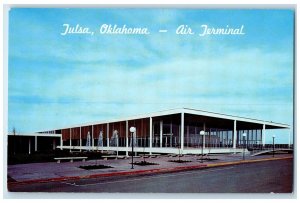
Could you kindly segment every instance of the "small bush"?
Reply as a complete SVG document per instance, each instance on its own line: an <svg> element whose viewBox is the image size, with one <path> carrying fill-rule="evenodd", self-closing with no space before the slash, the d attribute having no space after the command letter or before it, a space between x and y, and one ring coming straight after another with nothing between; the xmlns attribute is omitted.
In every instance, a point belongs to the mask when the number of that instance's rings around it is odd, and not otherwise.
<svg viewBox="0 0 300 203"><path fill-rule="evenodd" d="M141 162L134 162L134 165L144 166L151 165L159 165L159 164L151 162L143 161L139 161ZM131 162L130 164L132 164Z"/></svg>
<svg viewBox="0 0 300 203"><path fill-rule="evenodd" d="M169 160L169 162L182 163L192 162L193 161L185 160Z"/></svg>
<svg viewBox="0 0 300 203"><path fill-rule="evenodd" d="M87 165L85 166L79 166L79 168L87 170L104 169L108 168L112 168L114 167L103 165Z"/></svg>
<svg viewBox="0 0 300 203"><path fill-rule="evenodd" d="M196 159L199 160L211 161L215 161L220 159L212 158L198 158L200 159Z"/></svg>

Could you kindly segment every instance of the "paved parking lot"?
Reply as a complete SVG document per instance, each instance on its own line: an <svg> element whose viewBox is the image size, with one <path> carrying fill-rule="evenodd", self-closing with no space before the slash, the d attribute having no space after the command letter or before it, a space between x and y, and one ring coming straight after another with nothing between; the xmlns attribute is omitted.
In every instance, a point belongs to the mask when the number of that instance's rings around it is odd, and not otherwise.
<svg viewBox="0 0 300 203"><path fill-rule="evenodd" d="M179 198L182 197L182 193L196 194L211 193L251 193L250 199L255 197L254 193L264 193L274 198L277 193L289 193L291 197L293 189L293 159L279 159L271 161L252 162L236 165L231 165L220 167L207 168L203 170L196 169L192 170L169 173L156 173L144 175L115 176L86 179L69 180L50 182L40 182L28 184L16 184L8 186L10 191L15 192L71 192L69 196L74 198L74 192L96 192L101 195L100 193L118 193L117 195L128 193L147 193L147 198L154 193L174 193L173 197ZM60 194L56 193L54 197L58 198ZM42 193L45 195L52 195L49 193ZM17 196L23 194L13 194ZM129 198L135 198L134 195Z"/></svg>
<svg viewBox="0 0 300 203"><path fill-rule="evenodd" d="M215 160L210 161L204 160L203 162L200 160L201 156L187 155L179 158L182 160L190 161L191 162L182 163L168 162L171 160L179 160L178 157L166 156L160 156L156 158L146 158L145 161L155 163L158 165L153 165L141 166L135 165L133 170L131 167L131 159L122 159L114 160L116 159L102 160L89 160L85 162L78 161L74 162L66 162L58 163L54 162L40 163L9 165L8 168L8 182L22 182L40 180L59 180L65 178L79 177L80 178L97 176L98 175L107 175L135 173L154 170L151 172L162 170L167 170L179 168L184 168L203 167L210 166L214 164L226 164L234 162L243 162L241 154L233 154L231 155L224 155L210 156L210 158ZM113 168L90 170L79 168L79 166L93 165L98 164L109 166ZM255 160L274 159L269 155L264 156L259 156L255 157L247 156L245 161ZM282 155L276 155L275 158L292 157L292 155L284 154ZM142 161L144 158L135 158L134 161Z"/></svg>

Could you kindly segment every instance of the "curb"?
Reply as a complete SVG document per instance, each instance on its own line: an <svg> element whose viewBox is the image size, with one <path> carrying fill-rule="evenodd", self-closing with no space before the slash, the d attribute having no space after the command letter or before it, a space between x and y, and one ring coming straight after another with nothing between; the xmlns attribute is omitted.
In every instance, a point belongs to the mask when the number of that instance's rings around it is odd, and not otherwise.
<svg viewBox="0 0 300 203"><path fill-rule="evenodd" d="M180 166L172 168L149 169L147 170L128 171L118 172L106 173L89 175L81 176L77 176L63 177L44 179L38 179L21 181L6 183L9 185L22 185L24 184L43 183L51 182L66 181L72 180L87 179L103 177L121 176L132 175L144 175L154 173L167 173L184 171L189 170L204 169L208 168L221 167L232 165L236 165L252 163L258 162L269 161L282 160L289 159L293 159L293 157L283 157L279 158L266 158L264 159L246 160L230 162L227 162L211 164L205 164L189 166Z"/></svg>
<svg viewBox="0 0 300 203"><path fill-rule="evenodd" d="M269 158L259 159L249 160L245 160L233 162L227 162L211 164L208 164L207 168L214 167L219 167L231 165L236 165L252 163L267 161L286 160L284 159L293 159L293 157L282 157L278 158Z"/></svg>

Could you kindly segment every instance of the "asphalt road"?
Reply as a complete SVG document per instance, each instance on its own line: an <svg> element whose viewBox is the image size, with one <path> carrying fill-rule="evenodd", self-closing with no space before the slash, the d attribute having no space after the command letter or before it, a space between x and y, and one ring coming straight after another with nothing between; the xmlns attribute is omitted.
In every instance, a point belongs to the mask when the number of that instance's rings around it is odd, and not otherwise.
<svg viewBox="0 0 300 203"><path fill-rule="evenodd" d="M100 192L143 193L151 192L156 193L271 193L291 193L293 186L293 162L291 158L287 160L282 160L262 162L224 167L213 168L201 170L194 170L181 172L160 174L138 176L116 177L89 179L85 179L73 181L58 182L40 183L9 186L9 190L19 192Z"/></svg>

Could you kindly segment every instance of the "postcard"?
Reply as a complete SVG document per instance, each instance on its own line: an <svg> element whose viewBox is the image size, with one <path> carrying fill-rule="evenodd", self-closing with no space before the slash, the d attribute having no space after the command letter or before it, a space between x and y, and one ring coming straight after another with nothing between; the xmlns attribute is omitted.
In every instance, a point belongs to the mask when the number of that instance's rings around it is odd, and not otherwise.
<svg viewBox="0 0 300 203"><path fill-rule="evenodd" d="M253 194L294 194L294 182L294 78L295 8L205 8L171 7L79 7L33 8L12 6L8 12L8 73L7 84L8 94L7 171L7 193L32 192L45 192L50 194L71 193L85 193L152 194L161 193L179 195L191 193L201 195L214 193Z"/></svg>

